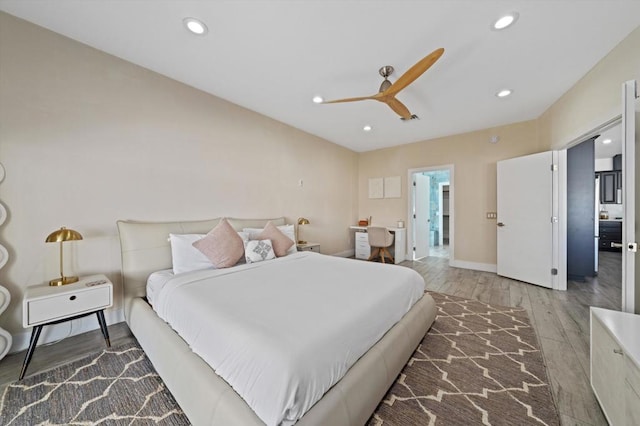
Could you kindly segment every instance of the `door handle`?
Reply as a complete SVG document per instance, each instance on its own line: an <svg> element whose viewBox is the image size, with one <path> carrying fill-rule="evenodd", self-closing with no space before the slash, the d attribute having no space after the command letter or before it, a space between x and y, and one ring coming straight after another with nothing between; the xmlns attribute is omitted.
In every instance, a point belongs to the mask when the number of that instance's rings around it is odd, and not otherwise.
<svg viewBox="0 0 640 426"><path fill-rule="evenodd" d="M619 243L611 242L610 244L612 248L622 248L623 246L623 244Z"/></svg>
<svg viewBox="0 0 640 426"><path fill-rule="evenodd" d="M505 225L504 223L500 222L498 222L497 225L499 227L504 227Z"/></svg>

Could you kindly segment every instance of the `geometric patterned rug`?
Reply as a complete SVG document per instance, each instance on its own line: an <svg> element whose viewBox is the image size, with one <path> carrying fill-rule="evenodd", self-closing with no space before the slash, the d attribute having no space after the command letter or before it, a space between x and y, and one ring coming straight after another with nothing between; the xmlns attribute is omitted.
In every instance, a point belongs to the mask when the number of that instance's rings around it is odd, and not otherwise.
<svg viewBox="0 0 640 426"><path fill-rule="evenodd" d="M168 425L185 425L189 422L141 349L135 342L114 348L110 348L75 362L24 379L8 386L0 399L0 425L93 425L99 423L103 425L157 424Z"/></svg>
<svg viewBox="0 0 640 426"><path fill-rule="evenodd" d="M438 314L435 322L369 421L367 426L390 425L406 426L421 425L560 425L536 336L524 309L499 306L437 293L430 293L438 305ZM189 421L166 388L139 346L130 343L27 378L9 385L0 398L0 425L152 425L188 425Z"/></svg>
<svg viewBox="0 0 640 426"><path fill-rule="evenodd" d="M369 421L369 426L388 425L559 425L560 421L553 399L544 363L535 332L524 309L500 306L432 292L438 308L437 319Z"/></svg>

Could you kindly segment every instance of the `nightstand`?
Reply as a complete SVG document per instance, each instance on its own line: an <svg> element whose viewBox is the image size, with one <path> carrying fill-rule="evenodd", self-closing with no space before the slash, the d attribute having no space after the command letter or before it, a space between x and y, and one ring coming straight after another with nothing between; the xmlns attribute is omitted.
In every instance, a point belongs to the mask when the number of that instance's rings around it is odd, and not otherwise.
<svg viewBox="0 0 640 426"><path fill-rule="evenodd" d="M113 285L104 274L83 277L76 283L65 285L60 287L44 285L27 288L23 301L23 328L33 327L29 346L23 364L19 379L23 378L35 350L42 328L46 325L51 325L87 316L95 313L107 346L110 347L110 342L103 310L113 305Z"/></svg>
<svg viewBox="0 0 640 426"><path fill-rule="evenodd" d="M311 251L315 252L320 253L320 245L319 243L307 242L308 243L301 244L297 244L297 250L300 251Z"/></svg>

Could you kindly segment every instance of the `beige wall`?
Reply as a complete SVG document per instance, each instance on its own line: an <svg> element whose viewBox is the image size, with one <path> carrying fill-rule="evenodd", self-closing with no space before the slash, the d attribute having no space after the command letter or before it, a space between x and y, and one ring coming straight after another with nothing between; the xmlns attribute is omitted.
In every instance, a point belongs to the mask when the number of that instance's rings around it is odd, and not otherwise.
<svg viewBox="0 0 640 426"><path fill-rule="evenodd" d="M0 229L0 239L10 252L10 263L0 271L0 282L11 291L13 301L0 320L0 324L14 334L21 333L21 297L26 286L42 283L57 275L58 245L43 242L48 234L62 225L81 231L85 240L69 244L68 271L78 274L105 273L116 283L116 294L120 295L120 257L115 222L119 219L155 220L202 219L221 216L250 217L286 216L291 222L303 215L312 221L304 230L305 239L319 242L324 253L344 252L353 247L348 227L357 219L357 154L351 151L10 16L0 12L0 159L6 170L6 179L0 186L0 199L9 212L9 219ZM59 324L59 334L67 334L69 324ZM108 313L116 320L117 308ZM87 318L93 327L94 318Z"/></svg>
<svg viewBox="0 0 640 426"><path fill-rule="evenodd" d="M408 201L407 197L408 169L454 164L455 260L460 261L492 265L496 263L496 221L486 219L486 212L496 212L496 161L537 152L543 150L538 137L536 120L505 126L363 153L359 156L359 218L373 216L373 223L379 225L393 225L399 220L407 220ZM402 177L402 197L398 199L368 199L368 178L398 176ZM501 138L497 144L488 143L493 134Z"/></svg>
<svg viewBox="0 0 640 426"><path fill-rule="evenodd" d="M539 120L542 140L554 149L560 149L603 124L621 114L621 107L622 83L629 80L635 80L640 81L640 27L638 27L606 56L567 92L542 114Z"/></svg>

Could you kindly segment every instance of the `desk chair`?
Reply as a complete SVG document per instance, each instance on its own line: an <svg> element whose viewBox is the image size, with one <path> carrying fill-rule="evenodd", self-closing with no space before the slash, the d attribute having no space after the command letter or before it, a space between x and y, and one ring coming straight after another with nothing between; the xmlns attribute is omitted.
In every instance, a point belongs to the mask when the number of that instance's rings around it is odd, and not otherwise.
<svg viewBox="0 0 640 426"><path fill-rule="evenodd" d="M367 230L369 244L373 250L368 260L372 260L379 256L381 259L382 263L385 263L385 253L390 259L393 264L394 260L387 248L393 244L395 236L384 227L368 227Z"/></svg>

